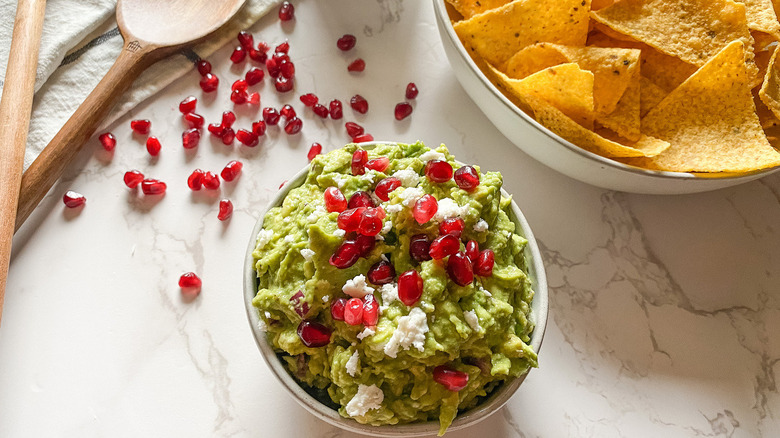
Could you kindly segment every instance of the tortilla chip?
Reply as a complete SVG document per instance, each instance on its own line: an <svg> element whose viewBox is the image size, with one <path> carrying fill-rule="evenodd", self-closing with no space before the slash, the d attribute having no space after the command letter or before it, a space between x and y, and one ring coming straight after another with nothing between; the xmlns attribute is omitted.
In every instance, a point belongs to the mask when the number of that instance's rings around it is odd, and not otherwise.
<svg viewBox="0 0 780 438"><path fill-rule="evenodd" d="M641 139L640 124L640 83L638 70L635 70L633 79L612 113L605 115L597 115L596 121L605 127L613 131L622 137L632 141L637 141Z"/></svg>
<svg viewBox="0 0 780 438"><path fill-rule="evenodd" d="M539 42L548 42L572 45L584 45L587 37L589 18L590 0L557 0L553 2L546 0L516 0L503 6L455 23L454 29L466 47L482 56L487 62L503 70L507 60L518 51L527 46Z"/></svg>
<svg viewBox="0 0 780 438"><path fill-rule="evenodd" d="M776 63L778 51L775 51L769 63L763 84L758 94L763 103L774 113L776 117L780 117L780 66Z"/></svg>
<svg viewBox="0 0 780 438"><path fill-rule="evenodd" d="M765 50L769 47L777 42L777 38L771 35L762 32L756 31L751 31L751 34L754 40L754 52L757 54Z"/></svg>
<svg viewBox="0 0 780 438"><path fill-rule="evenodd" d="M768 142L756 114L750 91L750 79L744 61L745 45L740 41L734 41L707 63L644 117L641 122L644 133L669 142L671 147L652 159L654 165L665 170L685 172L746 172L780 165L780 155Z"/></svg>
<svg viewBox="0 0 780 438"><path fill-rule="evenodd" d="M450 4L466 19L468 19L475 15L480 14L489 10L497 8L509 3L510 0L445 0Z"/></svg>
<svg viewBox="0 0 780 438"><path fill-rule="evenodd" d="M638 69L640 51L631 49L591 47L575 47L544 43L540 43L525 48L517 53L507 62L506 73L508 77L521 79L542 69L566 62L575 63L585 70L592 72L595 80L593 93L596 113L606 115L614 112L619 101L632 81L637 81L639 77L634 74Z"/></svg>
<svg viewBox="0 0 780 438"><path fill-rule="evenodd" d="M640 80L640 117L644 117L647 113L660 103L668 94L668 93L648 79L641 75Z"/></svg>
<svg viewBox="0 0 780 438"><path fill-rule="evenodd" d="M749 28L772 36L776 39L780 39L780 23L773 7L772 0L739 0L746 5L746 15Z"/></svg>
<svg viewBox="0 0 780 438"><path fill-rule="evenodd" d="M609 6L613 4L615 0L592 0L591 10L597 10L602 9Z"/></svg>

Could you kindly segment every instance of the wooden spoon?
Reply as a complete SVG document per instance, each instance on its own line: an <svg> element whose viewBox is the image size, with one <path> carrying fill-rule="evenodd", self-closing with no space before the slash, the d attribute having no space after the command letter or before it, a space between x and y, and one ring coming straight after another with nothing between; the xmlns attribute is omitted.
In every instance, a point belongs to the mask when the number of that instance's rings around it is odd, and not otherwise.
<svg viewBox="0 0 780 438"><path fill-rule="evenodd" d="M247 0L119 0L116 9L117 24L124 39L124 47L117 60L96 87L26 171L23 176L15 227L18 229L61 175L66 167L82 148L87 139L93 134L100 122L123 93L141 73L155 62L184 48L195 44L207 37L232 18Z"/></svg>

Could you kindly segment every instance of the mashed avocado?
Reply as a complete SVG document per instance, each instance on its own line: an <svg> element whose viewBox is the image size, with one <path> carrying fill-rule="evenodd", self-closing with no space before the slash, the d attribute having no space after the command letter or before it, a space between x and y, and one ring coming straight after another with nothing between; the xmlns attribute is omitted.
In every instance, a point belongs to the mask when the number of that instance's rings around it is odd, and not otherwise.
<svg viewBox="0 0 780 438"><path fill-rule="evenodd" d="M538 364L536 355L529 345L533 325L528 316L533 295L523 253L527 241L515 232L515 225L507 215L510 200L501 196L502 175L496 172L479 172L479 185L470 192L459 188L453 180L436 184L425 177L424 168L428 160L446 160L455 170L460 167L442 144L435 152L420 143L408 145L380 145L368 151L368 159L389 157L389 166L382 172L367 169L365 175L352 175L352 155L360 146L353 144L313 159L305 184L290 191L281 207L273 208L266 215L254 254L259 288L253 301L278 356L304 388L343 415L362 423L376 425L398 424L439 419L442 434L460 411L471 409L504 382L522 375ZM432 240L439 236L439 222L449 217L461 217L465 223L460 246L472 239L496 254L492 276L475 276L471 283L461 287L448 276L447 259L418 262L410 256L410 241L413 235L426 234ZM326 212L324 191L336 186L348 200L357 191L367 191L387 214L373 248L350 267L340 270L328 261L350 235L337 227L338 212ZM375 325L353 325L333 318L330 306L340 298L359 297L368 294L379 303L379 318ZM410 307L398 299L398 275L415 269L423 280L422 297ZM303 320L317 322L332 332L326 345L307 348L298 332ZM438 199L438 213L421 226L412 215L413 205L425 193ZM468 377L464 388L453 392L434 379L434 368L442 366ZM376 286L365 279L370 268L382 260L390 261L396 274L392 283ZM399 179L403 185L389 193L389 201L382 202L373 192L380 180L392 176Z"/></svg>

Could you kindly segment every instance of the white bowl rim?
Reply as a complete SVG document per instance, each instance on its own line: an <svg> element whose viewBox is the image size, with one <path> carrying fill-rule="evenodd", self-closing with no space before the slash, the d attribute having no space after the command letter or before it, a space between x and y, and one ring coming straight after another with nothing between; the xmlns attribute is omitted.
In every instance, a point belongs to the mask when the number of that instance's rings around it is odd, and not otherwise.
<svg viewBox="0 0 780 438"><path fill-rule="evenodd" d="M284 184L261 212L250 237L244 263L244 300L247 316L254 338L263 358L272 372L299 404L318 418L330 424L352 432L384 437L416 437L438 433L439 421L383 426L374 426L358 423L352 419L341 417L338 412L323 404L302 389L299 383L288 373L267 340L266 334L258 329L259 316L257 310L252 304L252 300L256 294L256 279L253 253L256 246L257 235L262 228L265 216L270 209L281 204L289 191L303 183L308 175L309 165L305 165L294 177ZM531 307L539 306L530 316L535 324L530 345L538 355L541 347L548 319L549 301L546 277L540 250L528 223L514 200L509 204L515 222L521 229L515 231L528 240L526 247L526 256L528 263L528 274L532 281L535 294ZM530 370L497 390L482 404L456 417L447 432L459 430L480 422L505 405L530 372ZM377 145L399 144L393 141L373 141L359 144L363 148L371 148ZM502 188L502 197L508 195Z"/></svg>
<svg viewBox="0 0 780 438"><path fill-rule="evenodd" d="M780 171L780 166L776 167L735 174L720 175L716 173L697 173L665 171L645 169L628 165L599 155L588 151L561 137L542 125L515 105L495 87L471 58L455 32L446 9L445 0L433 0L435 13L440 26L444 28L450 42L464 59L471 70L484 85L508 108L542 133L574 153L584 158L595 161L602 165L613 167L617 170L654 178L682 180L714 180L721 181L725 180L738 182L743 179L747 182L755 180L757 176L762 177Z"/></svg>

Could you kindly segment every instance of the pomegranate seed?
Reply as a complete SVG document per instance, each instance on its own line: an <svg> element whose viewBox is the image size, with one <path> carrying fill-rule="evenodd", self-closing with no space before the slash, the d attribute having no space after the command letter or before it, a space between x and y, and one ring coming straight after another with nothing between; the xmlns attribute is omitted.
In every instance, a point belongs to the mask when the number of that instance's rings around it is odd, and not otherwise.
<svg viewBox="0 0 780 438"><path fill-rule="evenodd" d="M313 93L306 93L300 97L302 103L307 106L311 107L318 104L316 103L320 101L320 99Z"/></svg>
<svg viewBox="0 0 780 438"><path fill-rule="evenodd" d="M353 109L359 113L363 114L367 113L369 107L368 103L366 99L360 95L354 95L350 100L350 104Z"/></svg>
<svg viewBox="0 0 780 438"><path fill-rule="evenodd" d="M478 186L480 181L479 176L475 168L471 166L463 166L455 171L454 175L454 179L459 188L468 191L472 191Z"/></svg>
<svg viewBox="0 0 780 438"><path fill-rule="evenodd" d="M201 76L205 76L205 75L210 73L212 67L210 63L206 60L201 60L196 64L198 72Z"/></svg>
<svg viewBox="0 0 780 438"><path fill-rule="evenodd" d="M344 211L348 208L347 200L346 199L340 190L336 187L331 186L326 189L324 193L324 197L325 207L328 212L338 212L340 213Z"/></svg>
<svg viewBox="0 0 780 438"><path fill-rule="evenodd" d="M233 160L228 163L223 169L220 174L223 180L227 182L233 181L240 173L242 169L243 165L240 161Z"/></svg>
<svg viewBox="0 0 780 438"><path fill-rule="evenodd" d="M459 391L467 386L469 378L467 373L451 369L444 365L434 367L433 376L433 380L445 387L447 390L455 392Z"/></svg>
<svg viewBox="0 0 780 438"><path fill-rule="evenodd" d="M161 149L161 144L159 140L153 136L149 136L146 141L146 146L148 153L152 156L157 156Z"/></svg>
<svg viewBox="0 0 780 438"><path fill-rule="evenodd" d="M230 56L230 60L235 64L239 63L245 60L246 56L246 51L243 47L239 46L237 46L234 50Z"/></svg>
<svg viewBox="0 0 780 438"><path fill-rule="evenodd" d="M329 263L339 269L345 269L350 267L356 263L360 256L360 249L357 243L353 241L346 241L339 246L329 260Z"/></svg>
<svg viewBox="0 0 780 438"><path fill-rule="evenodd" d="M218 176L214 172L208 171L203 174L202 181L203 185L206 189L213 190L218 189L220 185L220 181Z"/></svg>
<svg viewBox="0 0 780 438"><path fill-rule="evenodd" d="M268 58L266 53L262 51L253 49L254 48L249 48L251 49L247 49L247 53L250 59L258 63L264 64Z"/></svg>
<svg viewBox="0 0 780 438"><path fill-rule="evenodd" d="M460 239L450 234L446 234L441 236L440 236L433 241L430 246L429 253L432 258L436 260L440 260L457 252L460 248Z"/></svg>
<svg viewBox="0 0 780 438"><path fill-rule="evenodd" d="M258 136L252 132L244 129L239 129L236 133L236 139L240 142L246 146L250 147L254 147L258 145L259 141Z"/></svg>
<svg viewBox="0 0 780 438"><path fill-rule="evenodd" d="M252 92L249 96L247 103L251 105L259 106L260 104L260 94L256 92Z"/></svg>
<svg viewBox="0 0 780 438"><path fill-rule="evenodd" d="M198 129L192 128L187 130L182 133L182 141L184 149L190 149L194 148L198 145L200 138L200 133Z"/></svg>
<svg viewBox="0 0 780 438"><path fill-rule="evenodd" d="M400 300L407 306L411 306L418 302L423 292L424 281L418 272L414 270L410 270L401 274L398 279L398 295Z"/></svg>
<svg viewBox="0 0 780 438"><path fill-rule="evenodd" d="M146 195L156 195L165 193L167 186L165 183L156 179L144 179L141 184L142 192Z"/></svg>
<svg viewBox="0 0 780 438"><path fill-rule="evenodd" d="M265 62L267 72L271 77L276 78L281 74L280 69L278 65L278 61L276 59L272 58L268 58Z"/></svg>
<svg viewBox="0 0 780 438"><path fill-rule="evenodd" d="M299 337L305 346L311 348L319 348L328 345L330 341L331 331L332 330L317 322L311 321L302 321L299 325L297 331Z"/></svg>
<svg viewBox="0 0 780 438"><path fill-rule="evenodd" d="M270 47L267 42L263 41L259 41L257 45L257 49L259 52L266 53L269 51Z"/></svg>
<svg viewBox="0 0 780 438"><path fill-rule="evenodd" d="M214 123L208 125L208 131L213 135L221 138L224 130L222 125L218 125Z"/></svg>
<svg viewBox="0 0 780 438"><path fill-rule="evenodd" d="M331 303L330 309L331 315L334 320L340 321L344 321L344 316L347 299L343 298L338 298Z"/></svg>
<svg viewBox="0 0 780 438"><path fill-rule="evenodd" d="M329 109L330 115L333 120L337 120L343 118L343 113L342 104L339 100L335 99L329 103Z"/></svg>
<svg viewBox="0 0 780 438"><path fill-rule="evenodd" d="M116 145L116 139L114 135L110 132L106 132L99 136L99 140L105 150L110 152L114 150Z"/></svg>
<svg viewBox="0 0 780 438"><path fill-rule="evenodd" d="M279 19L282 21L288 21L294 18L294 8L292 4L288 1L284 1L281 5L278 12Z"/></svg>
<svg viewBox="0 0 780 438"><path fill-rule="evenodd" d="M378 172L384 172L389 166L389 157L378 157L380 158L373 159L366 162L366 168L374 170Z"/></svg>
<svg viewBox="0 0 780 438"><path fill-rule="evenodd" d="M315 104L312 109L313 112L317 115L322 118L327 118L329 114L329 112L327 108L323 105L319 104Z"/></svg>
<svg viewBox="0 0 780 438"><path fill-rule="evenodd" d="M376 241L375 237L362 235L359 234L355 239L359 252L360 256L367 257L374 247L375 247Z"/></svg>
<svg viewBox="0 0 780 438"><path fill-rule="evenodd" d="M201 280L194 272L188 272L181 275L179 279L178 284L180 288L201 288L202 284Z"/></svg>
<svg viewBox="0 0 780 438"><path fill-rule="evenodd" d="M460 238L465 227L465 223L463 219L459 218L447 218L441 223L439 227L439 231L440 235L452 235L457 238Z"/></svg>
<svg viewBox="0 0 780 438"><path fill-rule="evenodd" d="M217 76L211 73L206 73L200 80L199 84L202 90L207 93L215 91L218 88L219 80Z"/></svg>
<svg viewBox="0 0 780 438"><path fill-rule="evenodd" d="M418 94L418 90L416 86L413 82L411 82L407 85L406 89L405 94L406 99L414 99L416 98Z"/></svg>
<svg viewBox="0 0 780 438"><path fill-rule="evenodd" d="M179 109L182 114L187 114L192 112L195 110L197 103L197 99L193 96L189 96L180 102Z"/></svg>
<svg viewBox="0 0 780 438"><path fill-rule="evenodd" d="M375 208L380 219L385 219L386 217L386 213L384 209L380 206L379 206Z"/></svg>
<svg viewBox="0 0 780 438"><path fill-rule="evenodd" d="M125 173L124 178L124 182L127 187L132 188L136 188L141 182L144 178L144 175L140 172L136 170L132 170Z"/></svg>
<svg viewBox="0 0 780 438"><path fill-rule="evenodd" d="M363 72L365 68L365 62L363 59L359 58L350 63L347 68L349 72Z"/></svg>
<svg viewBox="0 0 780 438"><path fill-rule="evenodd" d="M236 119L236 118L235 114L231 111L224 111L222 115L222 118L221 125L223 128L227 128L232 126Z"/></svg>
<svg viewBox="0 0 780 438"><path fill-rule="evenodd" d="M362 207L372 208L376 206L369 193L362 191L358 191L353 194L349 199L348 208L352 209Z"/></svg>
<svg viewBox="0 0 780 438"><path fill-rule="evenodd" d="M363 314L364 302L359 298L350 298L346 303L344 313L344 320L347 324L352 325L358 325L362 323L363 319Z"/></svg>
<svg viewBox="0 0 780 438"><path fill-rule="evenodd" d="M281 43L275 47L275 51L274 49L275 54L279 53L284 54L288 54L290 46L288 41L286 40L282 43Z"/></svg>
<svg viewBox="0 0 780 438"><path fill-rule="evenodd" d="M74 208L83 206L86 202L86 198L82 195L74 191L67 191L63 197L63 201L66 207L70 208Z"/></svg>
<svg viewBox="0 0 780 438"><path fill-rule="evenodd" d="M260 120L261 121L253 122L252 125L252 132L258 136L262 136L265 134L267 127L266 128L266 123L264 121Z"/></svg>
<svg viewBox="0 0 780 438"><path fill-rule="evenodd" d="M254 42L253 35L245 31L240 31L237 36L238 41L243 48L248 49L253 48Z"/></svg>
<svg viewBox="0 0 780 438"><path fill-rule="evenodd" d="M278 76L275 80L274 84L277 91L281 93L288 92L292 90L294 86L294 81L284 76Z"/></svg>
<svg viewBox="0 0 780 438"><path fill-rule="evenodd" d="M291 105L287 104L285 105L284 105L280 111L280 115L285 118L289 119L296 116L297 115L294 109Z"/></svg>
<svg viewBox="0 0 780 438"><path fill-rule="evenodd" d="M467 255L462 252L457 252L449 257L447 264L447 271L451 279L457 284L461 286L465 286L471 284L473 280L473 269L472 264Z"/></svg>
<svg viewBox="0 0 780 438"><path fill-rule="evenodd" d="M291 80L295 75L295 67L293 61L282 60L279 64L280 72L281 76Z"/></svg>
<svg viewBox="0 0 780 438"><path fill-rule="evenodd" d="M246 80L242 79L237 79L231 86L231 91L240 91L244 92L247 91L248 87L248 83Z"/></svg>
<svg viewBox="0 0 780 438"><path fill-rule="evenodd" d="M284 128L285 132L289 135L293 135L298 133L301 131L303 123L302 120L296 117L293 117L286 121Z"/></svg>
<svg viewBox="0 0 780 438"><path fill-rule="evenodd" d="M235 138L235 131L231 128L227 127L229 128L224 128L223 133L221 138L224 145L231 145L233 142Z"/></svg>
<svg viewBox="0 0 780 438"><path fill-rule="evenodd" d="M478 257L474 265L474 273L479 276L487 277L492 275L495 261L495 256L493 250L487 249L480 252Z"/></svg>
<svg viewBox="0 0 780 438"><path fill-rule="evenodd" d="M448 162L441 160L429 160L425 166L425 173L429 180L438 183L448 182L453 176L453 168Z"/></svg>
<svg viewBox="0 0 780 438"><path fill-rule="evenodd" d="M389 194L393 191L402 186L402 182L397 178L393 177L388 177L390 178L385 178L378 183L375 189L375 194L383 201L389 201Z"/></svg>
<svg viewBox="0 0 780 438"><path fill-rule="evenodd" d="M318 143L314 142L311 146L308 152L307 157L309 161L312 161L316 156L321 154L322 152L322 145Z"/></svg>
<svg viewBox="0 0 780 438"><path fill-rule="evenodd" d="M360 143L369 142L374 140L374 137L370 134L365 134L354 137L353 139L352 139L354 143Z"/></svg>
<svg viewBox="0 0 780 438"><path fill-rule="evenodd" d="M262 110L262 116L264 121L269 125L277 125L280 119L280 115L277 110L271 107L267 107Z"/></svg>
<svg viewBox="0 0 780 438"><path fill-rule="evenodd" d="M233 91L232 91L230 96L230 100L236 104L239 105L246 103L248 99L248 95L246 91L239 90L235 90Z"/></svg>
<svg viewBox="0 0 780 438"><path fill-rule="evenodd" d="M337 227L347 232L357 231L359 226L362 215L366 208L365 206L356 208L345 210L340 213L337 219Z"/></svg>
<svg viewBox="0 0 780 438"><path fill-rule="evenodd" d="M420 224L427 223L436 213L438 209L438 203L432 195L426 194L417 200L413 208L413 215L416 221Z"/></svg>
<svg viewBox="0 0 780 438"><path fill-rule="evenodd" d="M373 295L367 295L364 302L363 309L362 322L364 326L369 327L376 326L379 316L379 307L378 302L374 299Z"/></svg>
<svg viewBox="0 0 780 438"><path fill-rule="evenodd" d="M469 240L465 246L465 254L469 259L473 265L477 261L480 251L478 242L474 240Z"/></svg>
<svg viewBox="0 0 780 438"><path fill-rule="evenodd" d="M192 112L184 115L185 120L191 128L201 129L205 122L204 117L198 114Z"/></svg>
<svg viewBox="0 0 780 438"><path fill-rule="evenodd" d="M345 127L349 136L352 138L363 134L364 132L364 128L358 124L353 122L346 122Z"/></svg>
<svg viewBox="0 0 780 438"><path fill-rule="evenodd" d="M219 204L218 216L218 220L223 221L227 220L232 216L233 210L233 205L231 201L227 199L222 199Z"/></svg>
<svg viewBox="0 0 780 438"><path fill-rule="evenodd" d="M365 236L376 236L381 230L383 225L382 220L379 216L381 214L374 208L367 208L362 214L358 229L359 233Z"/></svg>
<svg viewBox="0 0 780 438"><path fill-rule="evenodd" d="M195 169L188 178L187 184L190 189L194 191L200 191L203 185L203 178L205 174L204 170L199 169Z"/></svg>
<svg viewBox="0 0 780 438"><path fill-rule="evenodd" d="M404 119L410 115L413 111L412 107L408 102L397 103L394 112L395 119L399 121Z"/></svg>
<svg viewBox="0 0 780 438"><path fill-rule="evenodd" d="M381 285L391 283L395 277L395 270L393 265L389 262L385 260L381 260L372 266L367 273L367 278L372 284Z"/></svg>
<svg viewBox="0 0 780 438"><path fill-rule="evenodd" d="M431 260L431 257L429 253L431 243L428 236L424 234L419 234L413 236L410 240L410 247L409 249L410 255L415 261L421 262Z"/></svg>
<svg viewBox="0 0 780 438"><path fill-rule="evenodd" d="M365 164L367 161L367 151L361 149L357 149L353 154L351 165L351 170L353 175L361 175L365 174Z"/></svg>
<svg viewBox="0 0 780 438"><path fill-rule="evenodd" d="M138 134L145 135L149 134L151 125L151 122L147 119L141 119L139 120L133 120L130 122L130 126L133 131Z"/></svg>
<svg viewBox="0 0 780 438"><path fill-rule="evenodd" d="M340 50L345 51L351 50L355 46L356 42L356 37L350 34L346 34L337 40L337 46Z"/></svg>

